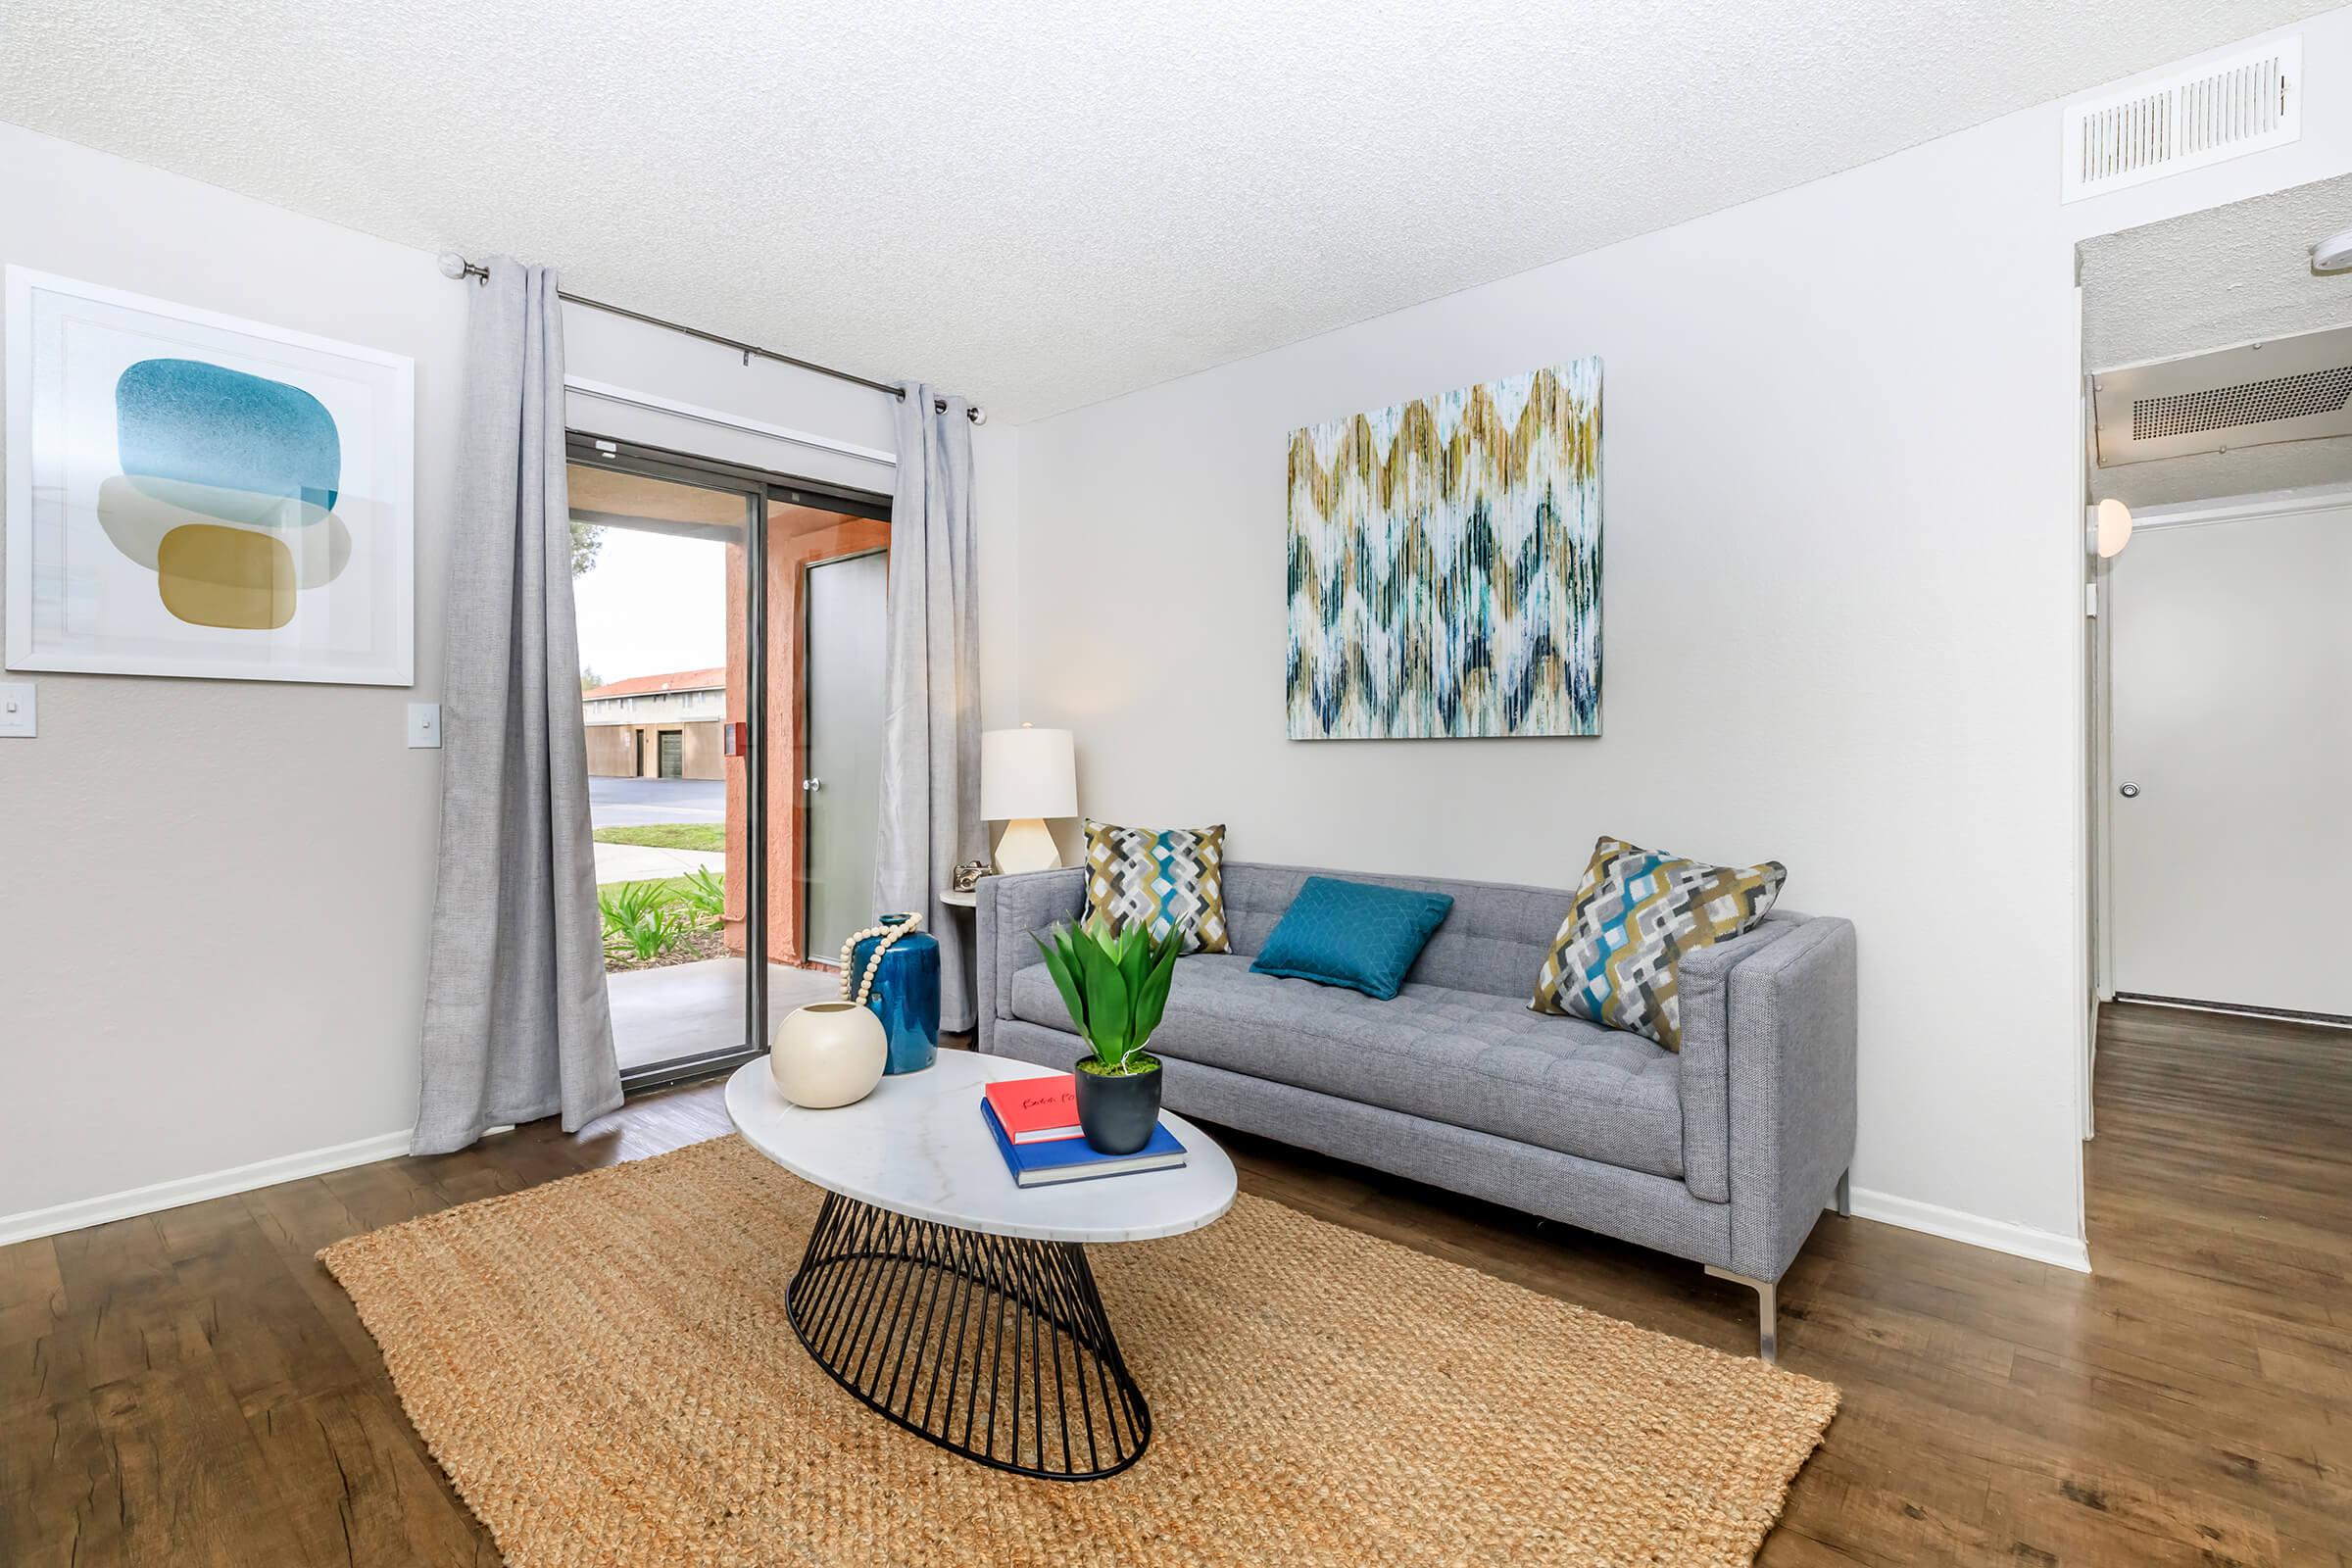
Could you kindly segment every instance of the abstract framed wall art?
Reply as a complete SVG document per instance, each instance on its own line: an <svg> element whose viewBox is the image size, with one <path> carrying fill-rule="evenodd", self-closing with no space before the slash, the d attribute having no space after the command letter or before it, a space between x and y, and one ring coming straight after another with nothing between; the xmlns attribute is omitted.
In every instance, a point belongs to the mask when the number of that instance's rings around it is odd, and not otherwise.
<svg viewBox="0 0 2352 1568"><path fill-rule="evenodd" d="M413 362L407 358L13 267L6 270L7 398L6 660L9 668L404 686L413 682Z"/></svg>
<svg viewBox="0 0 2352 1568"><path fill-rule="evenodd" d="M1287 710L1290 739L1442 738L1599 735L1601 679L1601 362L1591 357L1294 431L1289 447Z"/></svg>

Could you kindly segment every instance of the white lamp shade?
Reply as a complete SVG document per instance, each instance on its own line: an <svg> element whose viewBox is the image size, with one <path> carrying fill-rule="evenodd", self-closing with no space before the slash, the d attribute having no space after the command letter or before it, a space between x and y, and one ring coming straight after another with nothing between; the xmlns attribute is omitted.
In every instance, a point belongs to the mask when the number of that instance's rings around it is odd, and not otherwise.
<svg viewBox="0 0 2352 1568"><path fill-rule="evenodd" d="M985 731L981 738L980 814L984 819L1004 821L1076 816L1077 812L1073 742L1070 730L1024 727L1016 729Z"/></svg>

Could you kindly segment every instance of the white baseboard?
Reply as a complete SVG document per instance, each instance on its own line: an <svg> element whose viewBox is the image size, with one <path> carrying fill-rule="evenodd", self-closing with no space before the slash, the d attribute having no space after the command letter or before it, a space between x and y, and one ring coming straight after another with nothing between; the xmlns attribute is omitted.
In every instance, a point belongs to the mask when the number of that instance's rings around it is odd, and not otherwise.
<svg viewBox="0 0 2352 1568"><path fill-rule="evenodd" d="M21 1213L0 1216L0 1246L17 1243L171 1208L405 1154L410 1145L413 1131L405 1130L356 1141Z"/></svg>
<svg viewBox="0 0 2352 1568"><path fill-rule="evenodd" d="M2007 1221L2002 1221L1892 1195L1856 1188L1850 1193L1853 1215L2085 1273L2091 1272L2086 1244L2082 1240Z"/></svg>

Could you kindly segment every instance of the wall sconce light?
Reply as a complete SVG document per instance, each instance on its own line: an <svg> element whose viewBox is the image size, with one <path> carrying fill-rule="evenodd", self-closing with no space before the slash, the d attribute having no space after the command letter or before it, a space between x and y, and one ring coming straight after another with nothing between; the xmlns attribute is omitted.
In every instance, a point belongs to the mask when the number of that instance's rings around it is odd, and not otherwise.
<svg viewBox="0 0 2352 1568"><path fill-rule="evenodd" d="M2129 543L2133 527L2131 512L2125 503L2112 497L2097 502L2086 529L2086 550L2105 561L2120 555Z"/></svg>

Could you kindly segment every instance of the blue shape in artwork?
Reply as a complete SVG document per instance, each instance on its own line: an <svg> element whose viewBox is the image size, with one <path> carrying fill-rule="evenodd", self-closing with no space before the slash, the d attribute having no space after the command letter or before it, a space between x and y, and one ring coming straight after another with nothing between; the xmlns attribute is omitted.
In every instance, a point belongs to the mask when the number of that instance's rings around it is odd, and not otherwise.
<svg viewBox="0 0 2352 1568"><path fill-rule="evenodd" d="M198 361L157 358L132 364L119 377L116 390L120 459L125 475L182 482L254 495L287 497L331 511L339 493L340 438L333 416L316 397L295 386Z"/></svg>

